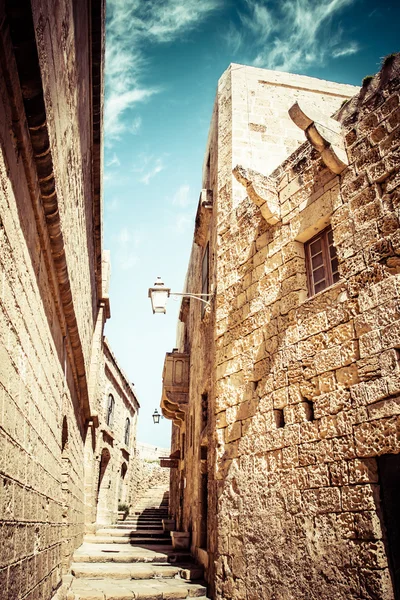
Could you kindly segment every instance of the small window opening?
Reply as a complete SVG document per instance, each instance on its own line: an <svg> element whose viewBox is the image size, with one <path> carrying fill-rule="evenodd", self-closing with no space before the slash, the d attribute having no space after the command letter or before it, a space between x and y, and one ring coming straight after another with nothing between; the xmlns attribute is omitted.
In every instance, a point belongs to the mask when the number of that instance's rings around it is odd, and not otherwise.
<svg viewBox="0 0 400 600"><path fill-rule="evenodd" d="M62 440L61 449L63 452L68 442L68 427L67 418L68 417L64 416L62 426Z"/></svg>
<svg viewBox="0 0 400 600"><path fill-rule="evenodd" d="M285 425L284 414L283 409L274 409L274 415L277 429L278 428L283 428Z"/></svg>
<svg viewBox="0 0 400 600"><path fill-rule="evenodd" d="M314 403L310 400L303 399L303 403L305 410L305 414L307 422L308 421L314 421Z"/></svg>
<svg viewBox="0 0 400 600"><path fill-rule="evenodd" d="M203 460L207 460L208 456L208 447L206 446L200 446L200 459Z"/></svg>
<svg viewBox="0 0 400 600"><path fill-rule="evenodd" d="M203 428L207 423L208 421L208 393L203 393L201 397L201 414Z"/></svg>
<svg viewBox="0 0 400 600"><path fill-rule="evenodd" d="M130 420L131 419L127 418L125 423L125 427L124 442L126 446L129 446L130 436Z"/></svg>
<svg viewBox="0 0 400 600"><path fill-rule="evenodd" d="M314 295L328 287L339 280L338 260L337 256L336 249L333 243L333 232L331 227L329 226L305 244L306 265L309 293L310 296Z"/></svg>
<svg viewBox="0 0 400 600"><path fill-rule="evenodd" d="M115 402L113 397L110 393L108 397L107 407L106 420L106 424L110 427L112 427L114 418L114 410Z"/></svg>

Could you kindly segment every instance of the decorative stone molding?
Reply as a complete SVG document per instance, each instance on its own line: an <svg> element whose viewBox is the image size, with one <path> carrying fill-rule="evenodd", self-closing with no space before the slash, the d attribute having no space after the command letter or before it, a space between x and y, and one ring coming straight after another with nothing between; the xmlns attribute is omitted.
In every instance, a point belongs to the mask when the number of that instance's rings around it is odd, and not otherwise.
<svg viewBox="0 0 400 600"><path fill-rule="evenodd" d="M189 354L174 351L171 353L167 353L165 360L163 374L163 381L161 405L162 414L180 427L184 422L188 403L189 385Z"/></svg>
<svg viewBox="0 0 400 600"><path fill-rule="evenodd" d="M212 190L204 189L200 193L199 202L195 222L195 226L194 239L195 243L201 246L204 246L207 238L207 233L212 212L213 200Z"/></svg>
<svg viewBox="0 0 400 600"><path fill-rule="evenodd" d="M270 225L275 225L280 219L280 209L278 193L274 182L268 177L254 170L238 165L233 169L233 173L238 182L244 186L250 199L259 207L264 218Z"/></svg>
<svg viewBox="0 0 400 600"><path fill-rule="evenodd" d="M340 174L348 165L348 159L341 131L341 124L334 119L326 117L314 109L297 102L289 109L289 115L294 123L305 132L306 137L315 149L319 152L324 163L333 173Z"/></svg>

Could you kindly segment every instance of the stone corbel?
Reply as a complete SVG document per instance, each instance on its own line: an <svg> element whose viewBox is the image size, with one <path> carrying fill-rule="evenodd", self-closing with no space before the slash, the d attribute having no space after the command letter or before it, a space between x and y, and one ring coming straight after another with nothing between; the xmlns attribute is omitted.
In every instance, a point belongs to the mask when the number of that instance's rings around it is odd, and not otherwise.
<svg viewBox="0 0 400 600"><path fill-rule="evenodd" d="M341 124L333 119L325 116L311 108L297 102L289 109L289 116L296 125L305 132L306 137L315 149L319 152L324 163L333 173L340 174L348 165L348 159L341 130Z"/></svg>
<svg viewBox="0 0 400 600"><path fill-rule="evenodd" d="M270 225L275 225L280 219L280 208L278 192L274 183L270 178L254 170L238 165L233 169L233 173L238 182L244 186L250 199L259 207L264 218Z"/></svg>
<svg viewBox="0 0 400 600"><path fill-rule="evenodd" d="M179 316L179 320L184 323L186 323L189 314L190 302L190 298L186 297L183 297L181 303L180 311Z"/></svg>
<svg viewBox="0 0 400 600"><path fill-rule="evenodd" d="M213 202L212 190L202 189L200 195L199 202L195 222L195 226L194 239L195 243L201 246L204 246L206 241L209 224L212 212Z"/></svg>

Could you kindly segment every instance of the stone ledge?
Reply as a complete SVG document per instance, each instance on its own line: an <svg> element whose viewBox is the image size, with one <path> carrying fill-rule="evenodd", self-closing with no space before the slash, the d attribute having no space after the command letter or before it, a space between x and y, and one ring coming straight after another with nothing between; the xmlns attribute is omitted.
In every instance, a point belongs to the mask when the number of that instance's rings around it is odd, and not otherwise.
<svg viewBox="0 0 400 600"><path fill-rule="evenodd" d="M270 178L254 170L238 165L232 171L238 182L244 186L250 199L259 207L264 218L270 225L275 225L281 219L278 193L274 181Z"/></svg>

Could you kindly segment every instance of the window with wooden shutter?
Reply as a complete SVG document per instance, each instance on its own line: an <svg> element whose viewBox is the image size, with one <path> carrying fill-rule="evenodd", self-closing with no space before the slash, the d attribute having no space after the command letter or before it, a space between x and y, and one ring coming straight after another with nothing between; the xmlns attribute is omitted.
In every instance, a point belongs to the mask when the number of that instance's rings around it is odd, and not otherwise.
<svg viewBox="0 0 400 600"><path fill-rule="evenodd" d="M311 296L323 290L339 280L338 261L336 253L336 249L333 243L333 233L331 227L329 226L305 244L306 265L309 291L309 295Z"/></svg>

